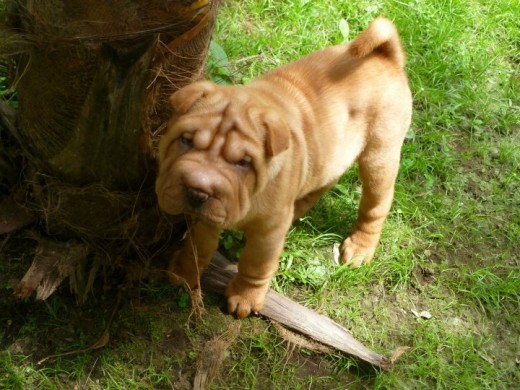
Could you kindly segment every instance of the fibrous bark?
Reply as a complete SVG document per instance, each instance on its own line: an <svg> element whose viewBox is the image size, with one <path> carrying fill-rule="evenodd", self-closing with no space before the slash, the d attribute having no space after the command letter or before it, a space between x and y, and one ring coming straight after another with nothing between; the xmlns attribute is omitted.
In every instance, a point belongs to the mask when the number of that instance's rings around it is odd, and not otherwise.
<svg viewBox="0 0 520 390"><path fill-rule="evenodd" d="M57 246L72 239L86 243L89 249L87 256L104 256L108 264L132 257L148 261L159 253L169 241L181 238L183 225L179 220L164 215L157 209L153 183L156 175L155 147L170 115L168 96L177 89L201 77L217 9L220 0L117 0L108 2L103 0L10 0L7 7L7 23L0 32L0 55L12 62L12 83L18 98L18 114L11 135L16 140L24 158L20 183L10 190L17 202L39 216L39 232L45 236L53 236Z"/></svg>

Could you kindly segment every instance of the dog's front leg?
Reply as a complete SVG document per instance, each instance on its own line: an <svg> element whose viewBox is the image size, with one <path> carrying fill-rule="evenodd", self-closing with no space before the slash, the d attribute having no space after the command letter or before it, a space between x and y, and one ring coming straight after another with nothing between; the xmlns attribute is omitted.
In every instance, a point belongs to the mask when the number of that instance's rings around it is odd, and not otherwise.
<svg viewBox="0 0 520 390"><path fill-rule="evenodd" d="M228 309L230 313L236 313L238 318L244 318L252 312L258 312L263 307L265 296L269 288L270 281L278 269L279 257L283 249L286 235L292 221L292 210L285 212L285 217L270 218L268 227L264 222L256 222L249 225L244 231L246 238L246 244L239 261L237 276L229 283L226 293L228 300Z"/></svg>
<svg viewBox="0 0 520 390"><path fill-rule="evenodd" d="M176 252L169 265L169 277L171 282L176 284L185 283L191 288L196 288L199 284L199 277L208 265L217 249L219 236L221 229L215 226L207 224L201 221L198 221L188 229L183 248Z"/></svg>

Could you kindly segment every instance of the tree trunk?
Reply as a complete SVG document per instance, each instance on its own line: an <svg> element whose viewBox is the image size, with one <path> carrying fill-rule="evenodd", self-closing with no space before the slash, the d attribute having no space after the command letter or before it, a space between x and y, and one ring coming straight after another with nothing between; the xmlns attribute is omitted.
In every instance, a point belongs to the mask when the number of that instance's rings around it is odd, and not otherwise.
<svg viewBox="0 0 520 390"><path fill-rule="evenodd" d="M66 257L79 258L78 253L84 253L96 267L115 264L120 259L135 257L147 262L162 251L167 241L174 241L182 235L182 223L164 215L157 209L154 190L156 167L154 158L157 140L164 129L170 113L167 97L175 90L201 77L217 9L220 0L117 0L108 2L103 0L10 0L8 8L8 29L3 30L0 54L14 59L14 84L19 102L17 122L11 131L24 155L23 180L16 192L19 202L39 216L41 233L58 241L51 245L46 238L41 241L42 251L50 247L59 252L60 244ZM38 283L27 274L18 290L24 296L30 294ZM86 280L82 288L75 286L76 291L85 291Z"/></svg>

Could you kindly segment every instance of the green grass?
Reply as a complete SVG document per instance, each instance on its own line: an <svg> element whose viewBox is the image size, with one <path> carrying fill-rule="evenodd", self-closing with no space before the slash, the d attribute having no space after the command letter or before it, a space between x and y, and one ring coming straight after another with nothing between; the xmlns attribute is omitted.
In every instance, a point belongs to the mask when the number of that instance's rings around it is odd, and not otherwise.
<svg viewBox="0 0 520 390"><path fill-rule="evenodd" d="M341 323L370 348L389 356L399 346L410 346L388 374L361 367L353 360L337 355L318 355L303 349L293 349L273 328L257 318L243 321L240 335L231 348L213 388L376 388L509 389L520 383L518 365L520 277L518 244L520 240L520 41L520 2L508 0L404 0L358 1L254 0L243 2L227 0L220 9L208 74L220 82L244 83L273 68L321 48L355 37L377 15L385 15L396 22L408 53L407 69L414 98L414 121L404 145L394 204L374 261L356 270L333 264L333 248L353 225L361 188L355 167L291 230L273 287ZM140 293L149 310L142 312L127 303L113 323L111 344L100 350L59 359L39 367L35 362L42 355L22 342L62 352L90 345L99 335L111 303L102 303L103 315L83 309L78 318L93 316L85 323L72 327L63 315L71 303L54 296L47 305L37 305L24 316L25 321L18 332L18 347L0 353L0 388L69 388L79 384L92 388L182 388L193 375L196 359L205 353L204 341L224 332L233 321L216 309L223 301L208 296L208 316L198 326L188 325L189 308L178 307L183 298L176 289L145 285ZM236 254L241 235L235 233L224 238L223 248ZM46 340L46 333L63 335L57 344ZM412 312L430 311L432 319L416 318Z"/></svg>
<svg viewBox="0 0 520 390"><path fill-rule="evenodd" d="M338 236L344 236L352 225L359 196L359 182L355 172L347 173L335 190L326 195L309 215L290 232L275 287L328 314L351 329L355 335L377 349L384 345L388 353L400 345L412 346L390 374L376 374L374 386L388 388L508 388L519 379L515 364L518 335L520 276L517 244L520 240L519 219L520 113L519 105L520 5L507 1L397 1L361 2L252 1L246 5L224 8L220 15L217 39L226 52L235 82L246 81L276 66L327 45L341 43L344 37L339 27L342 19L347 22L351 39L376 15L384 14L397 23L408 53L407 68L414 97L414 120L403 149L402 164L394 203L375 262L359 269L332 266L332 241L339 242ZM429 310L433 317L429 320L414 318L412 311ZM251 60L245 68L243 58Z"/></svg>

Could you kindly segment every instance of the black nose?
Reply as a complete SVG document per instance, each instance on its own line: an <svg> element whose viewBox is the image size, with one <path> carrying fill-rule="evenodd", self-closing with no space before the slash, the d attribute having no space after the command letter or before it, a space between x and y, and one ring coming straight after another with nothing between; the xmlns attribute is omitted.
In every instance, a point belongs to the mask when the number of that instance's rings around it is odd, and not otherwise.
<svg viewBox="0 0 520 390"><path fill-rule="evenodd" d="M196 189L192 188L188 188L187 191L187 200L190 206L194 208L199 208L209 199L210 195L207 193L203 191Z"/></svg>

